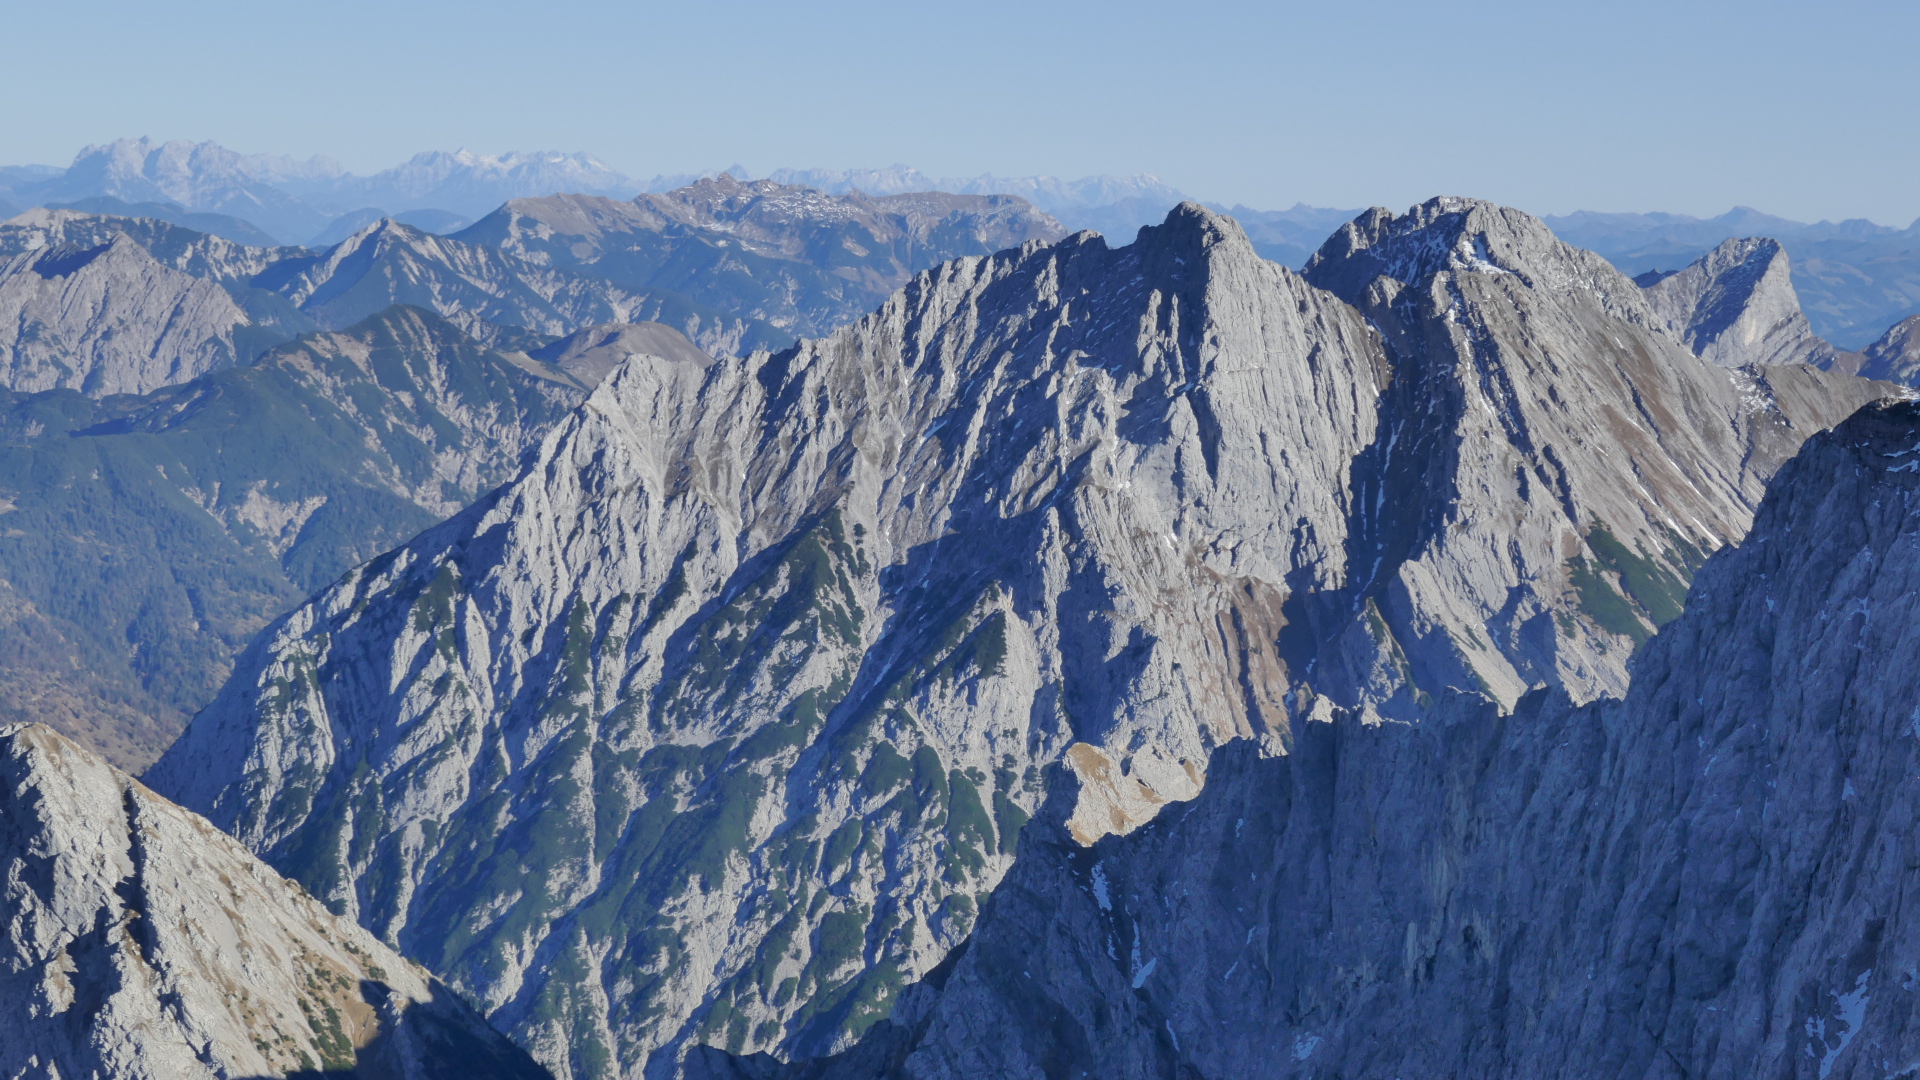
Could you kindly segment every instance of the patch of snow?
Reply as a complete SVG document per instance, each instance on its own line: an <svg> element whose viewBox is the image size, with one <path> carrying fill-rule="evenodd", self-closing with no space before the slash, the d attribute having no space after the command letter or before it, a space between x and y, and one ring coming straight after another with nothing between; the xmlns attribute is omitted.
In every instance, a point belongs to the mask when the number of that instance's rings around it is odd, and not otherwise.
<svg viewBox="0 0 1920 1080"><path fill-rule="evenodd" d="M1818 1075L1823 1080L1828 1076L1837 1057L1846 1049L1861 1027L1869 998L1866 987L1873 970L1869 969L1857 977L1848 993L1834 995L1837 1016L1830 1019L1826 1017L1810 1017L1806 1023L1806 1031L1814 1042L1807 1053L1819 1061Z"/></svg>
<svg viewBox="0 0 1920 1080"><path fill-rule="evenodd" d="M1102 864L1096 863L1091 871L1092 889L1096 900L1102 911L1111 912L1112 908L1108 884Z"/></svg>
<svg viewBox="0 0 1920 1080"><path fill-rule="evenodd" d="M1157 957L1148 960L1144 967L1139 970L1132 980L1132 988L1137 990L1142 988L1146 981L1157 967Z"/></svg>

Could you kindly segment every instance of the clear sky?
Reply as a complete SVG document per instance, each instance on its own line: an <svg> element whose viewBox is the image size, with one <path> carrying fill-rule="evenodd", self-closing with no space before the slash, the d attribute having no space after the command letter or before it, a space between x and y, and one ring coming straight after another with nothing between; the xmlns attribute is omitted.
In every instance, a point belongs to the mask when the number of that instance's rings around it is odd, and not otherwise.
<svg viewBox="0 0 1920 1080"><path fill-rule="evenodd" d="M1257 207L1406 205L1439 192L1488 197L1537 212L1660 209L1711 216L1739 203L1800 220L1864 217L1904 227L1920 212L1920 4L1905 2L1504 2L1141 3L965 2L664 3L339 0L156 3L0 0L0 163L65 163L81 145L126 136L215 140L239 151L331 155L357 172L378 170L423 149L582 149L640 177L744 164L757 175L777 167L915 165L936 175L1153 173L1194 196Z"/></svg>

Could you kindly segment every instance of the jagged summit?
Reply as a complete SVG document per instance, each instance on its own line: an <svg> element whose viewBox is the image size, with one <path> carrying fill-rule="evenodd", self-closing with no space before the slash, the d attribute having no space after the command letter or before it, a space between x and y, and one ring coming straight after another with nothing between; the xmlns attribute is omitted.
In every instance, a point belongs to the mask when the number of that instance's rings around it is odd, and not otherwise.
<svg viewBox="0 0 1920 1080"><path fill-rule="evenodd" d="M1339 711L1415 720L1450 686L1477 688L1509 708L1539 683L1589 698L1621 688L1635 646L1675 613L1700 556L1743 535L1765 476L1803 437L1887 388L1797 366L1772 381L1740 383L1657 328L1637 286L1513 210L1439 200L1405 219L1365 217L1308 274L1359 291L1345 299L1259 257L1235 223L1186 205L1123 248L1086 233L923 270L852 326L775 353L624 362L497 494L326 589L265 634L151 777L336 905L432 964L559 1072L583 1078L668 1069L696 1041L805 1056L844 1044L965 939L1055 769L1075 776L1062 827L1081 844L1129 831L1203 788L1212 751L1243 739L1282 752L1301 726ZM1443 253L1389 288L1378 269L1429 247Z"/></svg>
<svg viewBox="0 0 1920 1080"><path fill-rule="evenodd" d="M1595 296L1613 308L1623 308L1632 285L1601 258L1558 240L1542 221L1530 214L1486 201L1459 197L1436 197L1397 215L1376 206L1332 234L1302 271L1314 284L1356 301L1377 278L1385 278L1401 286L1421 287L1440 272L1519 275L1527 286L1554 289L1578 288Z"/></svg>
<svg viewBox="0 0 1920 1080"><path fill-rule="evenodd" d="M1792 283L1789 261L1779 242L1764 238L1729 239L1678 273L1664 276L1646 288L1647 299L1670 332L1682 339L1696 355L1727 368L1753 364L1807 363L1831 367L1838 351L1814 335Z"/></svg>
<svg viewBox="0 0 1920 1080"><path fill-rule="evenodd" d="M1859 374L1865 377L1891 380L1911 387L1920 382L1920 314L1895 323L1883 336L1864 351L1864 362Z"/></svg>

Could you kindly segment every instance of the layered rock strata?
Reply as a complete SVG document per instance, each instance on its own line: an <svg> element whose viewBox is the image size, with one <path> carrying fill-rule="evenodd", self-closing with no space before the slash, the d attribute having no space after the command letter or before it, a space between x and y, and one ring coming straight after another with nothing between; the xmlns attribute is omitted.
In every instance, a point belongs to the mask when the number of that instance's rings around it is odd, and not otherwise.
<svg viewBox="0 0 1920 1080"><path fill-rule="evenodd" d="M27 392L60 388L78 390L95 396L144 393L191 379L239 360L236 340L251 323L246 314L219 285L162 265L131 239L121 234L96 246L49 246L0 260L0 385Z"/></svg>
<svg viewBox="0 0 1920 1080"><path fill-rule="evenodd" d="M1920 857L1913 776L1920 767L1920 692L1902 674L1920 661L1913 602L1920 585L1920 406L1869 407L1832 433L1817 436L1777 478L1745 543L1714 555L1697 578L1686 612L1647 644L1626 697L1577 707L1557 690L1532 694L1510 715L1474 694L1451 697L1422 725L1369 724L1350 714L1300 726L1291 755L1263 758L1250 743L1220 751L1204 794L1130 835L1083 847L1051 820L1028 827L1013 871L988 903L968 946L845 1058L796 1065L696 1052L688 1076L756 1078L1043 1076L1508 1077L1878 1078L1913 1075L1920 1060L1920 911L1907 884Z"/></svg>
<svg viewBox="0 0 1920 1080"><path fill-rule="evenodd" d="M1728 239L1681 271L1660 277L1646 288L1647 300L1669 331L1683 340L1698 356L1725 367L1795 363L1830 366L1843 354L1814 334L1794 288L1788 256L1777 241L1763 238Z"/></svg>
<svg viewBox="0 0 1920 1080"><path fill-rule="evenodd" d="M1240 738L1284 748L1300 722L1346 707L1370 716L1417 716L1450 685L1482 685L1508 705L1542 682L1586 698L1624 685L1627 656L1679 603L1697 559L1743 533L1763 478L1807 433L1888 388L1795 365L1747 379L1702 362L1660 328L1635 285L1521 214L1466 200L1435 200L1400 218L1375 211L1330 241L1304 279L1259 258L1232 222L1186 206L1121 250L1088 234L934 269L847 331L773 355L623 364L543 446L519 478L465 514L358 570L265 633L152 779L460 987L560 1074L594 1077L668 1071L692 1042L803 1055L840 1045L890 1011L897 993L965 940L1055 762L1079 780L1068 828L1084 842L1129 829L1201 788L1213 749Z"/></svg>

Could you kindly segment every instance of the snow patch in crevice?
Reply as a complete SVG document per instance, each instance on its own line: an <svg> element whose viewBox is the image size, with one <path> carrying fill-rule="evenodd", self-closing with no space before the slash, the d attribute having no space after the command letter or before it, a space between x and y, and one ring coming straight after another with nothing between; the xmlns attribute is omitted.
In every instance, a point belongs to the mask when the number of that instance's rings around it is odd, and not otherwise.
<svg viewBox="0 0 1920 1080"><path fill-rule="evenodd" d="M1859 1032L1869 1000L1866 986L1874 970L1868 969L1856 978L1851 989L1843 994L1833 994L1835 1017L1811 1016L1806 1022L1806 1030L1814 1044L1808 1048L1808 1055L1819 1060L1818 1077L1826 1080L1836 1060Z"/></svg>

